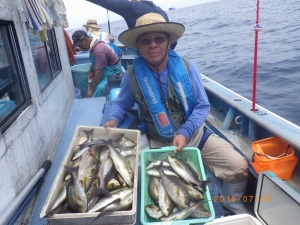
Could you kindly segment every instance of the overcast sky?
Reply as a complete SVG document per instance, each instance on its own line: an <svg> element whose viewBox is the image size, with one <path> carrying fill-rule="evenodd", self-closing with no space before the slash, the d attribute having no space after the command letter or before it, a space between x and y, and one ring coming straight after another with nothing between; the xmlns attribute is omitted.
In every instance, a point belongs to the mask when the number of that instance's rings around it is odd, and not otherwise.
<svg viewBox="0 0 300 225"><path fill-rule="evenodd" d="M69 25L67 29L71 29L78 28L85 24L87 19L95 19L99 22L97 24L106 23L108 19L107 14L107 10L95 4L89 2L85 0L63 0L64 3L67 10L66 12ZM178 0L154 0L154 3L159 6L164 10L167 11L169 7L175 6L177 8L181 8L193 5L197 5L203 3L214 1L215 0L184 0L186 1ZM109 11L109 20L112 21L123 19L123 18L116 14Z"/></svg>

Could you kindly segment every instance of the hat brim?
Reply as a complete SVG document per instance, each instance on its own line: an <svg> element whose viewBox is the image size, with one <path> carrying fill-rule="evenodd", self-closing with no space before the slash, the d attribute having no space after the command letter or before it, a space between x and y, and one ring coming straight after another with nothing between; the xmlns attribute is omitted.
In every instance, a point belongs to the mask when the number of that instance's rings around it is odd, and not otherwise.
<svg viewBox="0 0 300 225"><path fill-rule="evenodd" d="M119 42L128 47L135 49L137 49L136 41L138 37L144 33L151 32L164 32L170 34L171 43L172 43L178 40L183 34L185 30L185 28L183 24L174 22L158 22L160 23L155 23L143 25L133 28L127 30L121 33L118 38Z"/></svg>
<svg viewBox="0 0 300 225"><path fill-rule="evenodd" d="M74 43L72 46L73 48L77 48L79 46L80 42L76 42L78 43Z"/></svg>
<svg viewBox="0 0 300 225"><path fill-rule="evenodd" d="M86 24L82 25L83 27L90 28L100 29L101 28L97 25L91 25Z"/></svg>

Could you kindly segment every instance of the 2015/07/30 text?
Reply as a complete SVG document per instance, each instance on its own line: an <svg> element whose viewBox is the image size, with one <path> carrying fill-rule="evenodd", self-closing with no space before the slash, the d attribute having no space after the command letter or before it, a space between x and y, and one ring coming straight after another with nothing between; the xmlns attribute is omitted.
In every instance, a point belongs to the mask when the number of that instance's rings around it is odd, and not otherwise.
<svg viewBox="0 0 300 225"><path fill-rule="evenodd" d="M221 203L226 201L227 202L245 202L243 203L250 202L254 202L255 200L261 202L271 202L271 196L267 195L268 196L257 196L259 197L252 196L248 196L244 195L246 196L238 196L240 197L232 196L214 196L213 201L214 202L221 202Z"/></svg>

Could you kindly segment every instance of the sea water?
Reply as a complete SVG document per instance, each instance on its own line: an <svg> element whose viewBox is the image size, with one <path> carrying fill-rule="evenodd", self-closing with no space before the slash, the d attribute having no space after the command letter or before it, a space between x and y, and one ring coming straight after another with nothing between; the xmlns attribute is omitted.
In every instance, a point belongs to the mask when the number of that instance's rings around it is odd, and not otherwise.
<svg viewBox="0 0 300 225"><path fill-rule="evenodd" d="M195 62L201 73L213 79L228 88L247 98L252 101L252 93L254 54L254 39L255 35L254 28L256 24L256 0L220 0L218 1L167 11L170 21L183 23L186 29L183 37L179 40L175 49L180 55ZM263 28L258 34L257 89L256 103L263 107L300 126L300 100L299 96L300 84L300 0L260 0L259 25ZM111 33L116 39L121 32L128 28L124 20L110 22ZM108 31L108 22L100 25L102 31Z"/></svg>

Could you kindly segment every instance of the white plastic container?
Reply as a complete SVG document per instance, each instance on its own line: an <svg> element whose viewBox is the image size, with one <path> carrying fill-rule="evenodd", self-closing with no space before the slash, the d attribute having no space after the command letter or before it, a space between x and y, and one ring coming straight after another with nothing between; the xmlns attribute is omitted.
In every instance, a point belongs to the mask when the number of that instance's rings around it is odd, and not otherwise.
<svg viewBox="0 0 300 225"><path fill-rule="evenodd" d="M98 225L102 224L109 225L132 225L136 223L137 211L138 178L139 147L140 131L138 130L125 129L111 128L110 131L106 131L104 127L82 126L78 126L75 131L72 139L63 161L57 174L41 212L40 215L41 218L46 218L48 222L47 225ZM67 165L69 161L70 162L74 152L75 148L78 144L83 142L86 138L86 134L81 131L85 130L89 130L94 128L93 138L98 138L102 135L109 133L124 133L126 138L128 138L136 142L136 148L135 146L136 153L135 166L134 171L133 200L132 206L130 210L122 211L116 211L109 214L105 215L101 218L94 220L99 213L71 213L47 215L50 209L58 195L61 185L64 181L66 170L63 165Z"/></svg>
<svg viewBox="0 0 300 225"><path fill-rule="evenodd" d="M217 219L216 218L213 222L205 223L207 225L262 225L262 224L259 220L252 216L248 214L241 214L239 215L235 215L221 218Z"/></svg>
<svg viewBox="0 0 300 225"><path fill-rule="evenodd" d="M220 218L205 224L208 225L266 225L300 225L300 194L295 190L288 185L282 180L273 173L271 172L263 172L259 174L256 191L255 200L254 211L257 218L247 214L243 214L231 216Z"/></svg>

